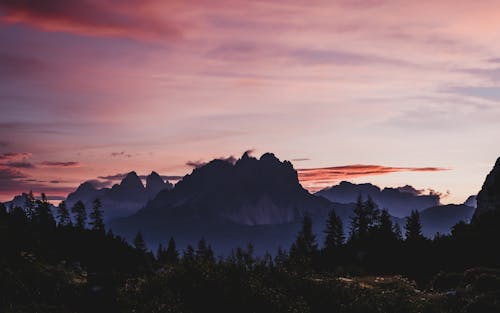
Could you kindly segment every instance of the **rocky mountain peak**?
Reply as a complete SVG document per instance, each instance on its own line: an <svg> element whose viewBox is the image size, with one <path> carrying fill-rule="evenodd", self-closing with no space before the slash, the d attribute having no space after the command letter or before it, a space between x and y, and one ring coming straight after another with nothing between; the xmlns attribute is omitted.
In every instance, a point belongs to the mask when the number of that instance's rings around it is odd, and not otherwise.
<svg viewBox="0 0 500 313"><path fill-rule="evenodd" d="M481 190L477 196L477 208L474 217L476 217L481 214L493 210L500 209L500 156L497 160L495 165L491 171L487 176Z"/></svg>

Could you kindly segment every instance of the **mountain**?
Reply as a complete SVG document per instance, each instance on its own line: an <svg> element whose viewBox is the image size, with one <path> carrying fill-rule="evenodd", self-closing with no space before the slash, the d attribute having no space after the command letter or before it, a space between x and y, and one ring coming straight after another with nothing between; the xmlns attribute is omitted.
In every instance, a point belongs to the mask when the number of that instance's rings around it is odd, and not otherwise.
<svg viewBox="0 0 500 313"><path fill-rule="evenodd" d="M181 246L196 242L203 237L221 251L245 245L251 240L261 252L266 250L273 251L279 246L288 247L294 238L304 215L312 216L317 233L322 233L326 216L331 208L335 208L338 214L347 219L353 208L352 204L335 204L324 198L312 195L300 185L297 174L290 162L277 159L274 154L268 153L262 155L259 160L245 153L236 163L226 160L216 159L198 168L178 182L172 190L161 191L147 206L132 216L114 221L111 225L114 232L132 238L140 228L149 243L164 242L173 235Z"/></svg>
<svg viewBox="0 0 500 313"><path fill-rule="evenodd" d="M461 204L451 204L447 205L442 205L428 208L420 212L420 215L423 233L426 237L432 238L437 233L444 234L448 234L451 232L451 228L459 222L462 221L469 223L474 213L475 209L474 207Z"/></svg>
<svg viewBox="0 0 500 313"><path fill-rule="evenodd" d="M112 219L127 216L133 214L146 205L147 202L155 197L160 191L171 189L173 186L168 181L166 183L157 172L153 172L146 177L146 185L145 187L136 172L129 172L123 179L120 184L116 184L110 188L104 188L100 189L95 187L91 182L84 182L72 193L70 193L66 199L66 204L70 209L77 201L81 200L89 210L92 206L92 202L97 198L100 199L103 207L105 220L108 221Z"/></svg>
<svg viewBox="0 0 500 313"><path fill-rule="evenodd" d="M437 206L440 204L440 196L435 194L424 195L413 187L408 185L403 187L393 188L388 188L380 189L379 187L369 183L361 184L354 184L343 180L340 184L317 192L316 194L337 203L355 203L360 194L365 198L370 196L379 208L386 208L392 216L401 217L408 216L412 210L422 211L426 208Z"/></svg>
<svg viewBox="0 0 500 313"><path fill-rule="evenodd" d="M477 197L476 195L472 195L467 198L467 200L462 204L475 208L477 208Z"/></svg>
<svg viewBox="0 0 500 313"><path fill-rule="evenodd" d="M483 213L488 211L500 209L500 157L499 157L490 173L488 174L484 183L481 190L477 196L477 208L475 213L475 217Z"/></svg>
<svg viewBox="0 0 500 313"><path fill-rule="evenodd" d="M29 198L27 193L23 193L20 195L15 196L12 200L4 203L5 207L9 210L10 208L19 207L25 209L27 208L27 204ZM52 213L55 214L56 212L56 207L53 205L49 203L49 209L50 207ZM39 200L39 198L36 199Z"/></svg>

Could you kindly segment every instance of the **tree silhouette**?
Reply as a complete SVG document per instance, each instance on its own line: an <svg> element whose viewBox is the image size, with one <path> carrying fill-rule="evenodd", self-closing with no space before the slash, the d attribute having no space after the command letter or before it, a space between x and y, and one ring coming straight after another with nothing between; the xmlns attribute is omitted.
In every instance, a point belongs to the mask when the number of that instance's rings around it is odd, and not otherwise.
<svg viewBox="0 0 500 313"><path fill-rule="evenodd" d="M351 221L350 240L365 239L368 235L369 228L370 222L368 211L366 206L363 200L361 195L359 195L357 201L356 206L353 212L353 216L351 217Z"/></svg>
<svg viewBox="0 0 500 313"><path fill-rule="evenodd" d="M417 241L425 238L422 234L422 226L420 220L420 215L418 211L417 210L413 210L410 215L406 220L405 228L405 232L406 240L409 241Z"/></svg>
<svg viewBox="0 0 500 313"><path fill-rule="evenodd" d="M105 231L105 227L103 219L103 212L101 209L102 205L100 200L101 199L97 198L93 201L93 205L92 210L90 214L90 225L92 225L92 230L96 231L103 232Z"/></svg>
<svg viewBox="0 0 500 313"><path fill-rule="evenodd" d="M26 215L29 219L33 219L35 215L35 198L32 191L30 190L26 197L25 201L26 201L25 205Z"/></svg>
<svg viewBox="0 0 500 313"><path fill-rule="evenodd" d="M52 213L50 209L50 205L44 192L41 195L41 200L38 200L35 202L34 213L32 216L33 220L40 225L47 226L51 226L55 225L55 222Z"/></svg>
<svg viewBox="0 0 500 313"><path fill-rule="evenodd" d="M329 252L333 251L339 247L343 244L345 239L342 220L338 217L332 208L328 216L325 233L326 234L325 243L325 248L324 246L325 251Z"/></svg>
<svg viewBox="0 0 500 313"><path fill-rule="evenodd" d="M297 236L295 241L292 245L290 249L290 258L294 263L304 265L309 263L318 250L316 239L316 237L313 233L312 228L312 220L309 216L305 216L303 220L302 227Z"/></svg>
<svg viewBox="0 0 500 313"><path fill-rule="evenodd" d="M87 217L86 210L85 206L83 202L79 200L75 204L72 208L71 210L74 215L75 213L76 227L81 230L85 228Z"/></svg>
<svg viewBox="0 0 500 313"><path fill-rule="evenodd" d="M168 243L167 250L166 248L165 255L165 261L169 263L174 264L178 262L179 260L179 253L176 248L175 240L171 237Z"/></svg>
<svg viewBox="0 0 500 313"><path fill-rule="evenodd" d="M144 253L147 251L147 247L141 231L140 232L139 230L134 239L134 245L137 250Z"/></svg>
<svg viewBox="0 0 500 313"><path fill-rule="evenodd" d="M65 201L61 201L58 206L57 213L58 223L59 225L65 227L70 226L73 224L72 223L69 212L66 205Z"/></svg>

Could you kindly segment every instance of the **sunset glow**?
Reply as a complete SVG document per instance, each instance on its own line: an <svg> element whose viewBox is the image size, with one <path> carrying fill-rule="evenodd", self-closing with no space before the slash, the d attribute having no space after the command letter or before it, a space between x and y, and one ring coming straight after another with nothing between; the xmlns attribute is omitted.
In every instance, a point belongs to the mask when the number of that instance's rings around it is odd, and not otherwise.
<svg viewBox="0 0 500 313"><path fill-rule="evenodd" d="M122 174L134 170L141 176L154 170L174 182L191 171L194 164L217 158L238 157L250 148L257 157L269 151L293 163L304 186L312 191L346 180L373 183L382 187L411 185L419 189L431 188L450 195L442 201L461 203L470 195L477 193L500 152L498 146L500 135L500 1L386 1L380 0L298 1L221 1L97 0L75 1L7 0L0 2L0 200L10 200L14 195L31 190L46 193L53 199L61 199L84 181L92 180L108 186L119 181Z"/></svg>

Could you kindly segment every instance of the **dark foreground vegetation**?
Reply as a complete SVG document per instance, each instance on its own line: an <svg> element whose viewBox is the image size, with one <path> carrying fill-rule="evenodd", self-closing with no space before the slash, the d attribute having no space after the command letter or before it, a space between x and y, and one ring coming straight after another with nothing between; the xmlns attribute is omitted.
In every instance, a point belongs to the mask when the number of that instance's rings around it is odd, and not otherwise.
<svg viewBox="0 0 500 313"><path fill-rule="evenodd" d="M387 211L378 211L371 201L359 199L346 239L341 221L332 211L325 226L326 238L325 243L317 243L312 231L311 218L304 217L303 226L292 246L273 255L254 256L252 245L235 249L230 256L217 257L208 243L201 239L195 247L189 246L181 252L177 250L173 239L153 253L148 250L139 232L133 245L105 230L99 199L88 212L80 201L70 211L62 202L54 218L46 199L36 201L31 197L25 209L0 207L0 312L257 312L500 312L500 210L484 213L469 224L461 223L455 226L450 236L436 236L432 241L422 236L418 212L414 212L402 228L393 224Z"/></svg>

